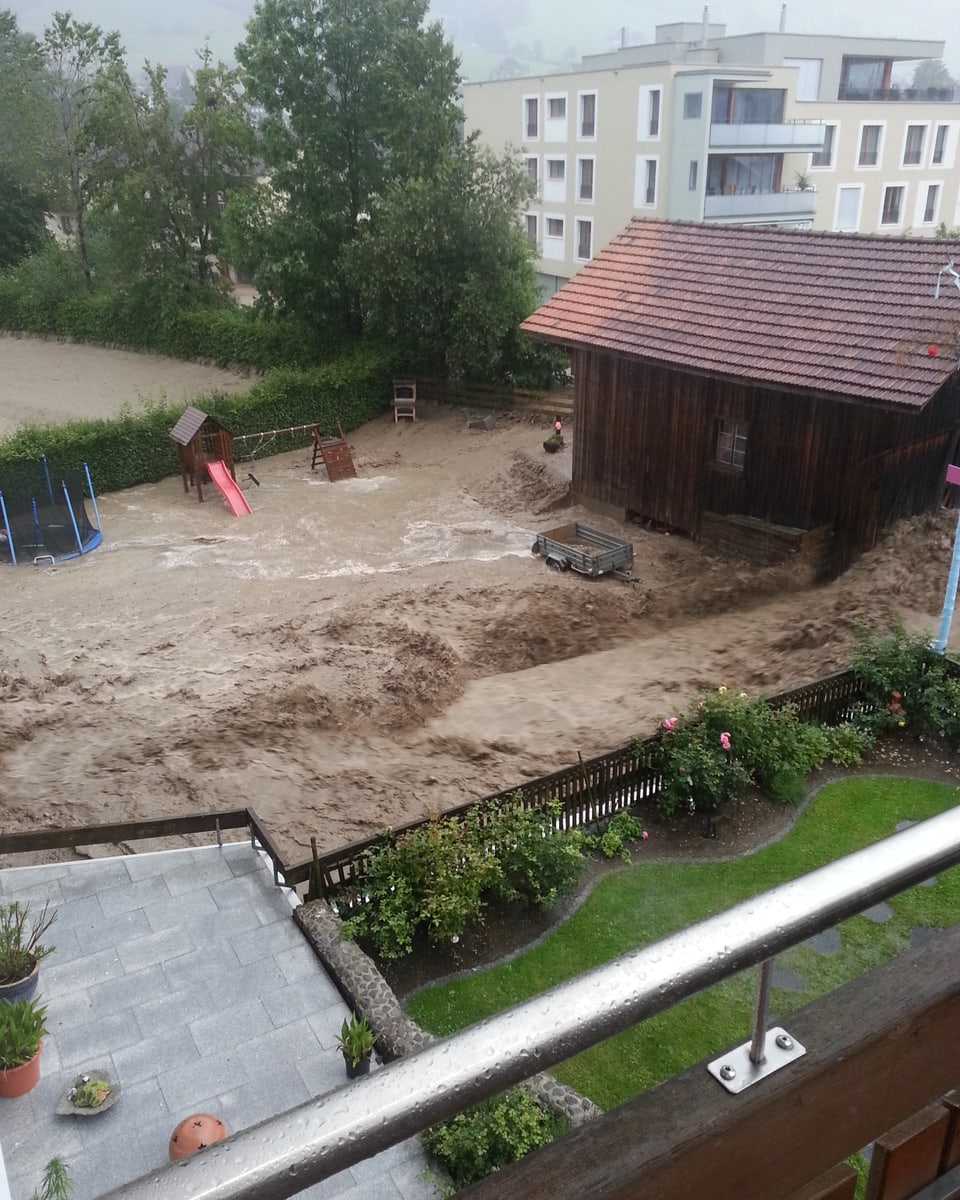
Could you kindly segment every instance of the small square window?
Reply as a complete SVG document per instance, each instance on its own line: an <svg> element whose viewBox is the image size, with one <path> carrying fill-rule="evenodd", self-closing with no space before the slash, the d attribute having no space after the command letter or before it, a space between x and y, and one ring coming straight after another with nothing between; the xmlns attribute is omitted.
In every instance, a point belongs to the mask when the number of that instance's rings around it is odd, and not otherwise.
<svg viewBox="0 0 960 1200"><path fill-rule="evenodd" d="M562 159L547 159L547 176L550 181L565 181L565 161Z"/></svg>
<svg viewBox="0 0 960 1200"><path fill-rule="evenodd" d="M747 437L747 425L727 419L720 419L717 423L717 437L715 455L716 462L737 471L742 472L744 468Z"/></svg>
<svg viewBox="0 0 960 1200"><path fill-rule="evenodd" d="M684 93L683 116L687 119L700 119L702 111L702 102L703 96L701 92L694 93Z"/></svg>
<svg viewBox="0 0 960 1200"><path fill-rule="evenodd" d="M549 217L546 220L546 236L553 238L562 238L564 234L564 223L563 218Z"/></svg>
<svg viewBox="0 0 960 1200"><path fill-rule="evenodd" d="M548 119L553 120L561 120L566 118L566 97L550 97L548 100Z"/></svg>

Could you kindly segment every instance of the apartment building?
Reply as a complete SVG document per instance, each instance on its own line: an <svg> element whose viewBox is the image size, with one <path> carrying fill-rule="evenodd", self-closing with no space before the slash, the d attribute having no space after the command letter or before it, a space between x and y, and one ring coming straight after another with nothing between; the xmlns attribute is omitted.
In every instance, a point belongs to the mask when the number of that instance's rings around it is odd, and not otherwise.
<svg viewBox="0 0 960 1200"><path fill-rule="evenodd" d="M933 235L941 222L960 223L960 89L928 89L919 93L907 85L917 61L943 56L944 42L771 33L727 37L723 25L704 22L657 26L655 42L583 58L578 69L554 75L464 84L466 130L479 130L483 141L498 151L518 146L537 192L523 219L540 252L538 269L548 294L560 286L622 230L631 216L870 233Z"/></svg>

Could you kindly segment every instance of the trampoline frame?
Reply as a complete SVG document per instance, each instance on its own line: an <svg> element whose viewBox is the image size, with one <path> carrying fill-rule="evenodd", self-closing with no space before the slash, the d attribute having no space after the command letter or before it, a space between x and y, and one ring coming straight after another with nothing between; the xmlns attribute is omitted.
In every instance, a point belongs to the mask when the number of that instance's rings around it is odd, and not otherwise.
<svg viewBox="0 0 960 1200"><path fill-rule="evenodd" d="M63 497L70 519L77 548L66 553L37 555L31 559L18 559L15 541L11 532L11 527L2 490L0 490L0 524L7 533L7 546L10 553L11 565L16 566L30 562L34 565L51 565L86 555L101 544L102 536L100 517L88 465L85 461L81 467L93 510L92 534L85 542L80 533L80 528L66 481L60 481ZM44 524L40 519L39 507L35 495L32 501L34 524L37 538L36 547L45 544L42 538ZM54 491L46 455L42 454L40 461L50 503L55 504Z"/></svg>

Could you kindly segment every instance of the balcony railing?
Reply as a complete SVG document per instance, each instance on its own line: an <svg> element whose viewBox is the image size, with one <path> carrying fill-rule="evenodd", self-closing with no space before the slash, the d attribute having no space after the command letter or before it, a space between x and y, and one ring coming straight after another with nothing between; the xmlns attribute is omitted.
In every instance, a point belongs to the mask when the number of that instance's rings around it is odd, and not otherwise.
<svg viewBox="0 0 960 1200"><path fill-rule="evenodd" d="M755 124L715 123L710 126L710 149L762 149L768 151L815 151L823 148L827 126L821 123L809 122L791 122L787 123Z"/></svg>
<svg viewBox="0 0 960 1200"><path fill-rule="evenodd" d="M640 949L396 1062L369 1077L238 1134L196 1156L125 1185L108 1200L282 1200L681 1001L873 905L960 863L960 814L955 808ZM477 1197L571 1200L581 1197L738 1200L783 1198L958 1083L960 1032L960 927L790 1016L790 1035L807 1053L743 1093L730 1095L700 1067L692 1068L473 1189Z"/></svg>
<svg viewBox="0 0 960 1200"><path fill-rule="evenodd" d="M928 88L897 87L868 89L858 89L847 87L840 87L837 100L855 102L879 102L883 101L924 103L937 102L947 102L960 103L960 88L954 87Z"/></svg>
<svg viewBox="0 0 960 1200"><path fill-rule="evenodd" d="M777 192L739 192L727 195L706 195L704 203L704 220L734 221L756 219L801 221L814 219L816 211L816 190L812 188L801 189L787 189Z"/></svg>

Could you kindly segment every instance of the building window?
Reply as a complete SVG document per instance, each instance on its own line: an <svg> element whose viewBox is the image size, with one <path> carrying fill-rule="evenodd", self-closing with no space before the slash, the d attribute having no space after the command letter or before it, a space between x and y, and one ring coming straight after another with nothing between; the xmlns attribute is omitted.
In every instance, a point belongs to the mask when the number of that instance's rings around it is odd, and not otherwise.
<svg viewBox="0 0 960 1200"><path fill-rule="evenodd" d="M823 145L822 149L813 153L811 157L811 167L828 168L833 165L833 158L836 129L836 125L828 124L825 128Z"/></svg>
<svg viewBox="0 0 960 1200"><path fill-rule="evenodd" d="M927 188L923 219L924 223L930 224L935 222L938 208L939 196L939 192L940 188L938 184L929 184Z"/></svg>
<svg viewBox="0 0 960 1200"><path fill-rule="evenodd" d="M700 119L702 111L702 101L703 97L701 92L694 93L684 93L683 113L684 119Z"/></svg>
<svg viewBox="0 0 960 1200"><path fill-rule="evenodd" d="M648 136L652 138L658 138L660 130L661 94L661 89L651 89L649 96Z"/></svg>
<svg viewBox="0 0 960 1200"><path fill-rule="evenodd" d="M880 225L897 225L901 224L904 190L903 185L894 185L885 187Z"/></svg>
<svg viewBox="0 0 960 1200"><path fill-rule="evenodd" d="M838 231L857 231L859 224L859 219L862 190L860 186L839 187L838 194L834 229Z"/></svg>
<svg viewBox="0 0 960 1200"><path fill-rule="evenodd" d="M577 220L577 250L576 255L577 259L586 261L592 257L592 221L588 220Z"/></svg>
<svg viewBox="0 0 960 1200"><path fill-rule="evenodd" d="M553 120L563 120L566 116L566 97L550 97L547 102L548 104L548 119Z"/></svg>
<svg viewBox="0 0 960 1200"><path fill-rule="evenodd" d="M921 165L925 132L925 125L908 125L907 127L903 158L903 165Z"/></svg>
<svg viewBox="0 0 960 1200"><path fill-rule="evenodd" d="M552 181L561 182L565 180L565 159L548 158L546 161L547 169L547 178Z"/></svg>
<svg viewBox="0 0 960 1200"><path fill-rule="evenodd" d="M878 165L881 125L863 125L861 132L858 165L862 167L870 167Z"/></svg>
<svg viewBox="0 0 960 1200"><path fill-rule="evenodd" d="M737 471L743 471L744 467L747 436L747 425L727 419L720 419L717 423L717 435L715 457L716 462Z"/></svg>
<svg viewBox="0 0 960 1200"><path fill-rule="evenodd" d="M551 217L546 218L546 236L552 238L562 238L564 234L564 222L563 218Z"/></svg>
<svg viewBox="0 0 960 1200"><path fill-rule="evenodd" d="M647 159L645 169L645 183L644 204L649 205L655 205L656 199L657 159Z"/></svg>
<svg viewBox="0 0 960 1200"><path fill-rule="evenodd" d="M537 139L539 135L538 112L538 97L529 97L524 100L525 120L525 137L531 139Z"/></svg>
<svg viewBox="0 0 960 1200"><path fill-rule="evenodd" d="M586 93L580 96L580 108L579 137L584 138L594 138L596 133L596 93Z"/></svg>
<svg viewBox="0 0 960 1200"><path fill-rule="evenodd" d="M938 125L936 129L932 154L932 162L934 165L943 164L945 157L945 152L948 129L948 125Z"/></svg>
<svg viewBox="0 0 960 1200"><path fill-rule="evenodd" d="M697 189L698 183L698 161L692 160L689 165L688 184L689 190L694 191Z"/></svg>
<svg viewBox="0 0 960 1200"><path fill-rule="evenodd" d="M530 181L535 189L538 185L539 180L538 175L538 157L526 157L525 162L526 170Z"/></svg>
<svg viewBox="0 0 960 1200"><path fill-rule="evenodd" d="M594 158L580 158L579 163L579 178L578 193L580 201L594 201Z"/></svg>
<svg viewBox="0 0 960 1200"><path fill-rule="evenodd" d="M536 246L538 242L538 218L536 214L528 213L525 217L526 233L531 243Z"/></svg>

